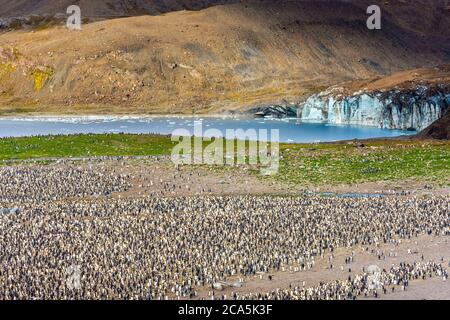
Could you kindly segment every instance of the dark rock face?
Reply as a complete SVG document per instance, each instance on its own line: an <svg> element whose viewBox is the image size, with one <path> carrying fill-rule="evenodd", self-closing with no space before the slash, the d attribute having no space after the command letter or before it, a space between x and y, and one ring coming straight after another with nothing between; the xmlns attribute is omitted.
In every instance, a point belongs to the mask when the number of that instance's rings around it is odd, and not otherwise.
<svg viewBox="0 0 450 320"><path fill-rule="evenodd" d="M296 107L292 106L287 106L275 105L273 106L268 106L256 108L252 109L251 111L255 116L260 117L268 117L285 118L296 117L297 115L297 111Z"/></svg>

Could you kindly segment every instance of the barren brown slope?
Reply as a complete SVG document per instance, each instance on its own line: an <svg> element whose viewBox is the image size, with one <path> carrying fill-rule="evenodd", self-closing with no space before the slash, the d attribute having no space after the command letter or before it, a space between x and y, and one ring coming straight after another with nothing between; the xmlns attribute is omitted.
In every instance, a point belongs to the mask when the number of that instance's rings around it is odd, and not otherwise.
<svg viewBox="0 0 450 320"><path fill-rule="evenodd" d="M371 79L358 80L340 83L327 89L329 91L339 92L341 95L346 96L362 91L367 93L376 92L384 92L392 90L416 90L418 86L425 86L430 89L430 93L438 90L444 92L450 92L450 63L429 68L421 68L397 72L390 75Z"/></svg>
<svg viewBox="0 0 450 320"><path fill-rule="evenodd" d="M449 18L441 7L431 7L418 0L409 5L384 6L383 31L369 31L366 27L364 2L337 2L267 1L211 7L200 11L180 11L158 16L144 16L104 21L86 24L81 32L74 32L58 27L37 31L18 30L0 34L0 103L2 112L115 113L167 113L218 112L286 99L295 100L302 96L343 81L376 77L414 68L429 67L450 61L450 43L441 28L450 27ZM403 10L412 14L418 22L422 16L440 17L438 23L421 27L407 25L404 14L392 14Z"/></svg>

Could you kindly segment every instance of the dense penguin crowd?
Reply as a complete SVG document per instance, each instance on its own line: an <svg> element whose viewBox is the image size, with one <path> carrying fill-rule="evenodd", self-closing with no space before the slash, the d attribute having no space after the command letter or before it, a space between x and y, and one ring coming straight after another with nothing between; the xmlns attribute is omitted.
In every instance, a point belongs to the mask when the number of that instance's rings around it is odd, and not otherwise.
<svg viewBox="0 0 450 320"><path fill-rule="evenodd" d="M84 165L68 164L63 165L39 166L22 165L22 166L0 167L0 202L39 202L51 200L58 200L75 197L79 198L91 196L107 196L112 194L113 192L124 191L130 187L129 178L126 174L118 173L105 167L98 165L94 167Z"/></svg>
<svg viewBox="0 0 450 320"><path fill-rule="evenodd" d="M195 298L200 288L213 288L215 283L234 277L247 278L262 272L284 271L293 266L301 270L313 269L317 258L331 253L337 248L360 245L371 246L381 243L395 243L400 239L410 239L421 234L449 236L449 200L447 196L362 198L248 196L217 196L156 198L147 196L131 198L96 198L35 201L23 203L24 193L6 194L1 196L20 207L20 212L0 215L0 299L162 299ZM278 299L353 298L360 294L372 294L364 290L364 274L346 282L336 282L305 289L283 289L263 295L254 294L247 297ZM389 280L386 285L425 274L443 273L444 269L431 263L402 267L382 273ZM61 188L37 187L34 193L41 199L64 199L68 191ZM79 286L68 286L74 266L79 272ZM121 184L102 189L110 192ZM7 182L2 188L12 188ZM77 196L75 189L70 195Z"/></svg>

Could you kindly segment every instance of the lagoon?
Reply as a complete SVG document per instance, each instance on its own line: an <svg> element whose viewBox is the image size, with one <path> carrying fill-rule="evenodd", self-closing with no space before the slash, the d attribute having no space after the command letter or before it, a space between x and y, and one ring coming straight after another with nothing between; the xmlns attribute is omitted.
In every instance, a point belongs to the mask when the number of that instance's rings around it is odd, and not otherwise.
<svg viewBox="0 0 450 320"><path fill-rule="evenodd" d="M201 136L217 136L220 132L223 137L227 129L231 130L244 129L242 130L254 129L258 132L262 129L269 129L269 138L271 129L278 129L280 142L304 143L321 142L329 142L343 140L393 137L414 134L415 132L396 130L383 129L372 127L335 125L324 123L317 123L303 122L298 118L284 119L258 118L213 117L167 116L149 117L141 116L87 116L83 117L40 117L0 118L0 137L17 137L38 135L85 134L91 133L96 134L105 133L154 134L170 135L177 129L184 129L192 135L195 125L202 128ZM236 134L235 138L246 138L240 134ZM212 134L210 129L218 129Z"/></svg>

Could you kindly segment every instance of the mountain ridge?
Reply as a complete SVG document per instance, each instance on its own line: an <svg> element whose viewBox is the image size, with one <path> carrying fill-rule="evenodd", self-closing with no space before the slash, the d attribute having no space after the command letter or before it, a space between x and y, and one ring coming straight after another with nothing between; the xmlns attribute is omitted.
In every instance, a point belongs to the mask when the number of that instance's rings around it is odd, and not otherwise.
<svg viewBox="0 0 450 320"><path fill-rule="evenodd" d="M169 12L183 10L200 10L211 6L223 4L229 4L239 2L239 0L205 0L201 1L197 0L100 0L61 0L55 3L53 0L42 0L30 2L29 0L17 0L13 2L9 0L0 0L0 17L7 17L24 18L32 15L36 16L40 15L50 17L66 14L66 9L72 5L78 5L82 11L82 15L86 18L96 20L118 17L142 15L157 15Z"/></svg>

